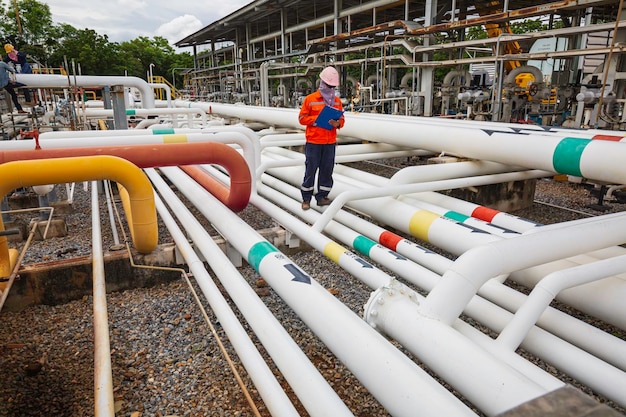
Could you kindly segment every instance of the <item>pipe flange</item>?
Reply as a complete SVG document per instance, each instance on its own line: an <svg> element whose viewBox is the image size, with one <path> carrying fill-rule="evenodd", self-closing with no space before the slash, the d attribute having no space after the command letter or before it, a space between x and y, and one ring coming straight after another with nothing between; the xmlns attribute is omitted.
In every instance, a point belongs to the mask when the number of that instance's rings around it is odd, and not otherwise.
<svg viewBox="0 0 626 417"><path fill-rule="evenodd" d="M379 330L377 323L382 310L383 310L395 300L399 300L400 298L407 299L414 303L417 307L419 303L416 293L413 290L396 279L392 279L389 284L379 288L371 293L370 298L364 306L363 318L372 328Z"/></svg>

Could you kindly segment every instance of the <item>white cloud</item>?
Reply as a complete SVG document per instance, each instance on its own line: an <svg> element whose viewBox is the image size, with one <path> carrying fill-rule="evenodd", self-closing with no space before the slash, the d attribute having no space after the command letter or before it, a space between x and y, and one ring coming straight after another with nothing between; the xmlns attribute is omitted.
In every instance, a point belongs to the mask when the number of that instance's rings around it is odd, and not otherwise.
<svg viewBox="0 0 626 417"><path fill-rule="evenodd" d="M161 36L167 39L172 43L182 39L186 36L250 3L250 0L207 1L189 0L39 0L49 5L54 23L66 23L78 29L91 28L101 35L107 35L111 42L120 42L132 40L140 36L152 37Z"/></svg>
<svg viewBox="0 0 626 417"><path fill-rule="evenodd" d="M119 10L124 10L126 13L147 8L147 4L146 1L142 0L118 0L117 3L119 7L118 11Z"/></svg>
<svg viewBox="0 0 626 417"><path fill-rule="evenodd" d="M200 30L204 26L200 20L195 16L186 13L185 15L176 17L170 21L159 26L156 31L156 35L164 37L172 44L177 41L182 39L188 35Z"/></svg>

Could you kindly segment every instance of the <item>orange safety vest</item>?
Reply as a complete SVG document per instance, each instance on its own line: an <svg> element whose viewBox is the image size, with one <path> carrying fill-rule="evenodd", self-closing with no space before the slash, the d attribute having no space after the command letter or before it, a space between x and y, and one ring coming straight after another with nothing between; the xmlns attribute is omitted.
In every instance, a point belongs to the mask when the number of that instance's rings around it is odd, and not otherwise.
<svg viewBox="0 0 626 417"><path fill-rule="evenodd" d="M317 117L325 105L321 92L317 91L305 97L304 101L299 113L299 123L306 126L305 135L307 142L317 144L331 144L336 143L337 133L337 129L328 130L314 125ZM343 110L341 100L336 96L333 107ZM340 118L340 128L344 126L344 117Z"/></svg>

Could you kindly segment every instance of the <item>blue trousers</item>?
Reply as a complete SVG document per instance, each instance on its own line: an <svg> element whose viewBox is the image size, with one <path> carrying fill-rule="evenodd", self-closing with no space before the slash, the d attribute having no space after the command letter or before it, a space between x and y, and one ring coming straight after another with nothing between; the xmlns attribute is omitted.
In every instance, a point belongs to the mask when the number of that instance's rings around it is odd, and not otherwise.
<svg viewBox="0 0 626 417"><path fill-rule="evenodd" d="M334 168L336 144L319 144L305 143L305 172L303 182L301 188L301 192L303 201L310 201L314 195L315 179L317 173L317 191L315 194L315 198L318 202L328 195L333 185L332 173Z"/></svg>

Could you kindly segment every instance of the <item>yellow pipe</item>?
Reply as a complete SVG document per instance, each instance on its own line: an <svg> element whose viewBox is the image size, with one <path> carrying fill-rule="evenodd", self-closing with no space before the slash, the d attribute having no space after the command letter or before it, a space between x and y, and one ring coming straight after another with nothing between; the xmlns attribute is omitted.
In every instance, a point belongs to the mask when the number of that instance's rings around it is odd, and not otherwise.
<svg viewBox="0 0 626 417"><path fill-rule="evenodd" d="M132 214L130 211L130 196L128 192L122 184L118 184L118 193L123 207L127 217L128 224L132 224ZM135 238L133 228L130 228L131 239L134 241Z"/></svg>
<svg viewBox="0 0 626 417"><path fill-rule="evenodd" d="M122 158L111 156L101 155L97 156L73 157L9 162L0 165L0 198L15 188L38 185L88 181L109 179L124 185L130 196L130 210L132 219L129 223L135 247L141 253L148 253L154 250L158 242L158 231L153 191L150 181L140 168ZM0 277L8 276L11 271L6 236L0 236ZM4 225L0 217L0 230L4 230Z"/></svg>
<svg viewBox="0 0 626 417"><path fill-rule="evenodd" d="M8 262L3 262L0 266L0 278L5 278L10 276L14 268L16 263L19 256L19 251L15 249L11 248L12 249L8 249ZM4 291L8 284L8 280L7 282L0 282L0 292Z"/></svg>

